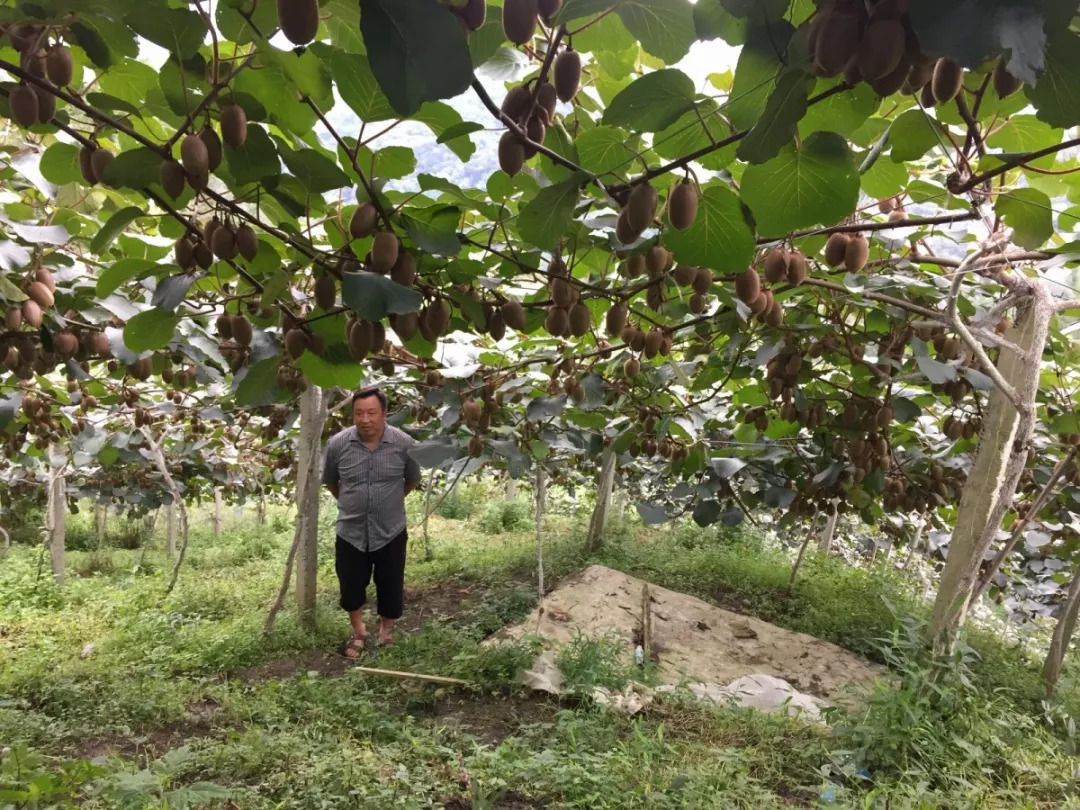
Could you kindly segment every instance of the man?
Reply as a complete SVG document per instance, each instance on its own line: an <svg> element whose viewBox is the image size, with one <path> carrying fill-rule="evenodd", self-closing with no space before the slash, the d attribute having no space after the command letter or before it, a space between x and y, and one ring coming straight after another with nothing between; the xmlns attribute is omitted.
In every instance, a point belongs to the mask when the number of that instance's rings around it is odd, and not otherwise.
<svg viewBox="0 0 1080 810"><path fill-rule="evenodd" d="M404 432L386 423L387 399L382 390L372 387L355 393L352 400L354 426L337 433L327 442L322 480L338 502L338 512L335 565L340 587L340 604L349 614L352 632L343 649L345 657L358 658L364 648L366 632L362 609L366 602L367 587L373 575L376 589L380 647L393 644L392 625L403 613L403 588L407 541L405 509L405 497L418 486L421 478L420 467L407 451L415 441Z"/></svg>

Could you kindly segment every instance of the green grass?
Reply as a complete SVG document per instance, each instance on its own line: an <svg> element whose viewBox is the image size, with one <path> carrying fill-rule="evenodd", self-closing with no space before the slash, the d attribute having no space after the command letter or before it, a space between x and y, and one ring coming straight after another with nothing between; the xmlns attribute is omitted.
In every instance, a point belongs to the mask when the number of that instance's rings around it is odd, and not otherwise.
<svg viewBox="0 0 1080 810"><path fill-rule="evenodd" d="M410 546L409 587L468 590L466 600L450 615L400 635L395 648L368 654L371 666L457 676L475 685L464 691L366 676L323 654L346 634L345 617L336 607L331 518L324 512L321 529L319 602L314 629L301 629L288 602L268 640L259 631L278 584L291 535L290 514L277 507L264 528L236 519L215 542L202 512L195 513L188 557L175 592L164 595L171 563L161 551L163 526L145 551L94 543L69 554L69 583L61 589L37 575L38 551L16 546L0 566L0 790L42 791L39 806L2 798L18 807L227 807L227 798L244 808L401 807L563 807L912 807L1080 807L1075 797L1069 717L1076 705L1042 706L1035 662L989 627L972 627L965 656L932 660L908 635L927 612L914 587L885 565L866 569L811 555L789 592L790 555L747 533L701 530L691 525L649 530L628 521L612 525L607 545L591 558L581 553L585 519L568 511L545 520L545 570L549 583L595 561L841 645L890 665L897 684L874 691L859 714L835 717L832 730L750 712L665 700L633 720L595 707L585 696L593 685L621 688L633 675L610 643L579 639L558 657L575 694L559 702L527 694L516 678L537 650L529 640L506 646L481 645L485 636L535 607L535 526L518 515L506 524L494 490L476 487L461 493L471 518L432 518L429 561L419 531ZM96 757L112 745L122 756Z"/></svg>

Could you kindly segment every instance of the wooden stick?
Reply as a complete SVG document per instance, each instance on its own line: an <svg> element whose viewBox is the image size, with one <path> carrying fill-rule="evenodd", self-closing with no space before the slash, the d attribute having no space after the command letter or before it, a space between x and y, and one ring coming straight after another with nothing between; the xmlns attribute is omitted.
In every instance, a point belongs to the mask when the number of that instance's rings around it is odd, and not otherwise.
<svg viewBox="0 0 1080 810"><path fill-rule="evenodd" d="M650 595L648 583L644 583L642 591L642 645L645 660L649 658L651 646L651 626Z"/></svg>
<svg viewBox="0 0 1080 810"><path fill-rule="evenodd" d="M415 679L435 683L455 685L470 685L467 681L461 679L449 677L405 672L360 666L357 665L351 668L367 674L405 679Z"/></svg>

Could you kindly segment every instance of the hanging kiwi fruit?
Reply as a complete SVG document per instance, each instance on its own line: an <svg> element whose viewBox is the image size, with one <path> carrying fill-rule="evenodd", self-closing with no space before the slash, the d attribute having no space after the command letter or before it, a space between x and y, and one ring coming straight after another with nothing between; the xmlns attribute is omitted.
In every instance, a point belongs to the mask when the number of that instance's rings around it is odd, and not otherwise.
<svg viewBox="0 0 1080 810"><path fill-rule="evenodd" d="M247 118L245 110L238 104L233 103L222 106L219 117L223 141L231 148L239 148L245 143L247 135Z"/></svg>
<svg viewBox="0 0 1080 810"><path fill-rule="evenodd" d="M556 57L553 67L553 82L557 97L561 101L570 103L579 90L582 71L581 54L567 47Z"/></svg>
<svg viewBox="0 0 1080 810"><path fill-rule="evenodd" d="M535 34L538 20L537 19L539 11L537 0L504 0L502 16L503 30L507 39L519 46L529 42Z"/></svg>
<svg viewBox="0 0 1080 810"><path fill-rule="evenodd" d="M668 200L668 216L673 227L680 231L688 229L696 219L698 207L698 192L693 182L688 179L684 179L673 187Z"/></svg>
<svg viewBox="0 0 1080 810"><path fill-rule="evenodd" d="M319 9L318 0L277 0L277 6L279 25L282 32L291 43L298 46L305 46L315 39L319 23Z"/></svg>

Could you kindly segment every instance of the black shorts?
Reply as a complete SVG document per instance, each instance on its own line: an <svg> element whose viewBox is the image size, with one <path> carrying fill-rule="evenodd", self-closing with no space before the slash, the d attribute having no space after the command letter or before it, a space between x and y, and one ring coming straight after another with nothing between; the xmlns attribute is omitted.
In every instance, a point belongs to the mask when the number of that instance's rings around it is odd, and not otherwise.
<svg viewBox="0 0 1080 810"><path fill-rule="evenodd" d="M350 613L360 609L367 603L366 592L373 576L375 584L378 616L395 620L403 614L403 589L407 544L407 532L403 530L393 541L372 552L362 552L339 536L336 540L335 567L340 587L340 606Z"/></svg>

